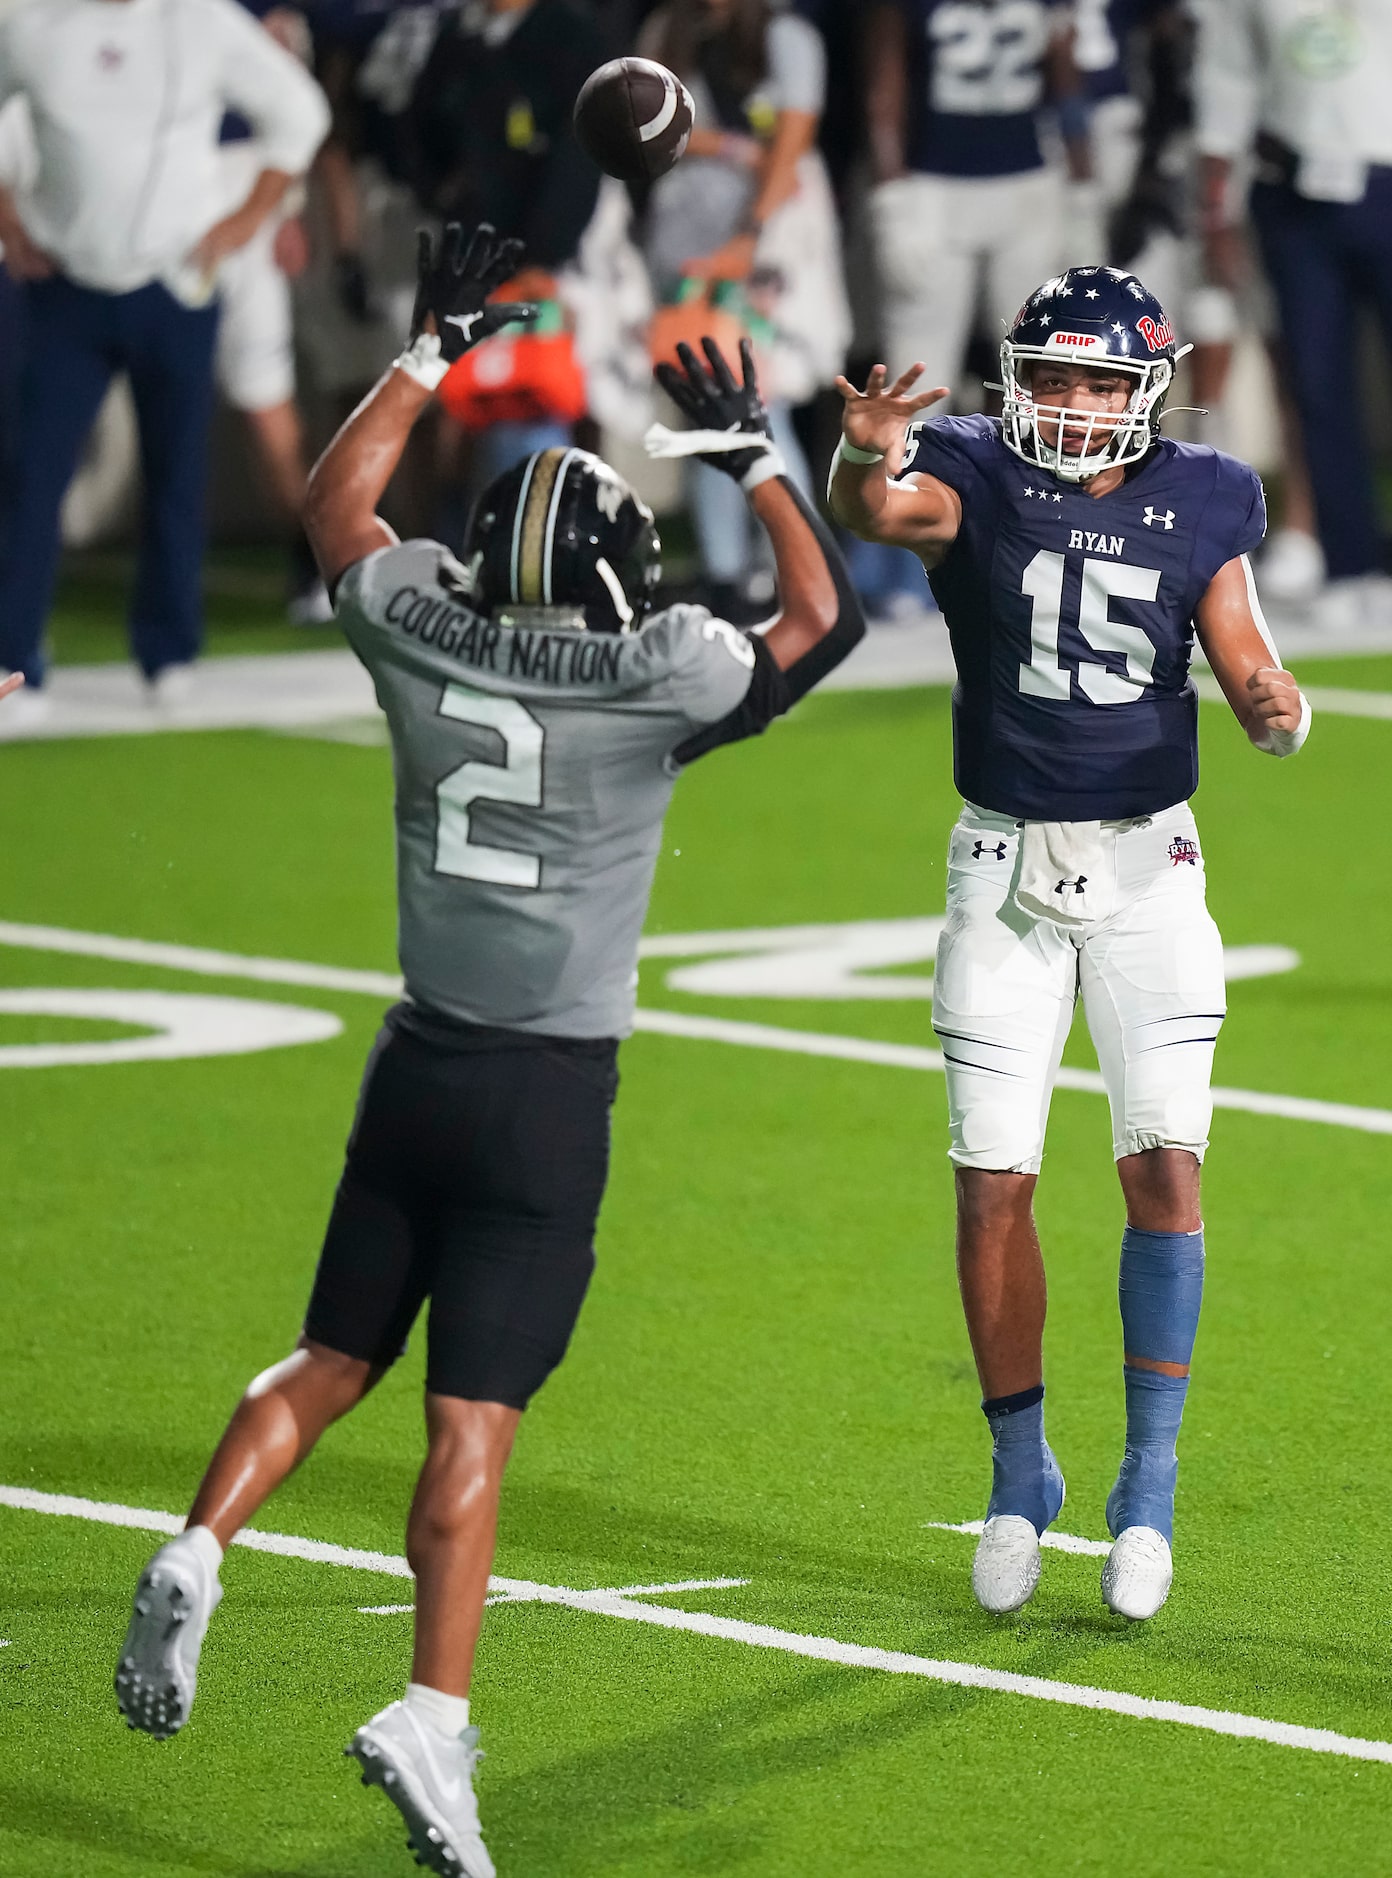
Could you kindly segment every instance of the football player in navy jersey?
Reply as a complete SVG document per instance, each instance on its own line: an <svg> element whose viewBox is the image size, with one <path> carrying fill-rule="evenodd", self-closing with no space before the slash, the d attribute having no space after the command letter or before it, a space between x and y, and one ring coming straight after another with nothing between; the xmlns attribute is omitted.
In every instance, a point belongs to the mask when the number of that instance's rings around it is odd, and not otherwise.
<svg viewBox="0 0 1392 1878"><path fill-rule="evenodd" d="M993 1440L993 1484L972 1584L985 1609L1011 1611L1028 1601L1040 1576L1039 1538L1063 1507L1064 1483L1044 1434L1042 1360L1046 1281L1031 1209L1052 1087L1079 994L1109 1093L1114 1151L1126 1204L1120 1275L1126 1405L1126 1451L1106 1509L1115 1542L1103 1571L1103 1598L1120 1616L1149 1618L1170 1590L1176 1450L1205 1268L1199 1180L1211 1115L1211 1060L1226 1005L1221 942L1205 904L1203 858L1189 799L1198 784L1196 695L1189 671L1195 635L1250 741L1273 756L1291 755L1308 734L1310 708L1279 660L1262 618L1247 558L1264 535L1263 489L1251 468L1214 450L1163 439L1157 426L1178 356L1165 312L1135 277L1113 268L1076 268L1049 281L1027 300L1002 347L1004 416L915 420L944 390L915 391L921 365L894 381L877 365L863 394L843 379L844 429L830 488L834 514L859 535L917 551L947 622L959 674L953 701L956 784L966 802L948 851L947 920L937 959L933 1018L945 1061L958 1201L958 1276Z"/></svg>

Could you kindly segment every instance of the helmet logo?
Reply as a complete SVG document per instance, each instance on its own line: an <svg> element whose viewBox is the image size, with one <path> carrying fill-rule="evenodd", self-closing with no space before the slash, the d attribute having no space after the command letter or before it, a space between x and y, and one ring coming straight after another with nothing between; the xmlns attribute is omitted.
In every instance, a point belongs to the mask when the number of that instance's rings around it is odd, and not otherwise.
<svg viewBox="0 0 1392 1878"><path fill-rule="evenodd" d="M627 495L626 487L616 479L596 475L594 491L596 503L600 510L611 523L616 522Z"/></svg>
<svg viewBox="0 0 1392 1878"><path fill-rule="evenodd" d="M1151 352L1160 351L1174 343L1174 335L1169 319L1163 315L1159 323L1147 315L1137 319L1137 327Z"/></svg>
<svg viewBox="0 0 1392 1878"><path fill-rule="evenodd" d="M1066 347L1081 348L1096 348L1101 342L1096 334L1076 334L1059 331L1052 334L1046 343L1050 349Z"/></svg>

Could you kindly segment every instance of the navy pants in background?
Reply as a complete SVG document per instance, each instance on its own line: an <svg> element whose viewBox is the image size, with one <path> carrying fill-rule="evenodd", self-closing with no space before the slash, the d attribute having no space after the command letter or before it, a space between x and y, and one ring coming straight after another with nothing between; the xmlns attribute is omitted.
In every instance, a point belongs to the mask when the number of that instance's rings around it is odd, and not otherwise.
<svg viewBox="0 0 1392 1878"><path fill-rule="evenodd" d="M1392 350L1392 167L1372 167L1364 200L1348 205L1305 200L1287 183L1257 183L1250 202L1265 264L1276 295L1316 504L1320 537L1331 579L1360 576L1382 568L1382 540L1374 474L1365 427L1356 338L1356 309L1367 302L1375 306L1388 346Z"/></svg>
<svg viewBox="0 0 1392 1878"><path fill-rule="evenodd" d="M128 613L132 653L147 676L196 657L202 641L202 585L209 425L213 407L217 305L189 310L157 283L123 295L98 292L59 277L27 284L25 355L18 404L13 472L0 543L0 668L22 671L30 685L43 682L42 641L57 569L61 504L112 376L128 373L139 423L144 502L135 586Z"/></svg>

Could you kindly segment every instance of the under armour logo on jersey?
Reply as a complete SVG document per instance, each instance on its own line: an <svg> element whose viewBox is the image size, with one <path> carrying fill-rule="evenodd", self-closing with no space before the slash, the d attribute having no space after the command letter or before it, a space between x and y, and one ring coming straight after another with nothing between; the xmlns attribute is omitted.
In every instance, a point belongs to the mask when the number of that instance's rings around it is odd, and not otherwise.
<svg viewBox="0 0 1392 1878"><path fill-rule="evenodd" d="M1004 840L994 845L978 840L974 843L973 858L981 859L985 853L989 853L998 861L1003 860L1007 855L1008 845Z"/></svg>
<svg viewBox="0 0 1392 1878"><path fill-rule="evenodd" d="M125 53L121 48L108 44L102 46L99 50L97 56L99 66L103 71L112 72L117 70L125 63Z"/></svg>
<svg viewBox="0 0 1392 1878"><path fill-rule="evenodd" d="M1065 896L1070 889L1075 894L1081 895L1085 890L1088 877L1079 875L1076 880L1072 881L1061 879L1054 890L1056 894Z"/></svg>
<svg viewBox="0 0 1392 1878"><path fill-rule="evenodd" d="M1150 526L1160 525L1167 532L1173 532L1176 515L1174 511L1168 510L1162 514L1157 512L1152 506L1146 505L1143 518L1145 525Z"/></svg>

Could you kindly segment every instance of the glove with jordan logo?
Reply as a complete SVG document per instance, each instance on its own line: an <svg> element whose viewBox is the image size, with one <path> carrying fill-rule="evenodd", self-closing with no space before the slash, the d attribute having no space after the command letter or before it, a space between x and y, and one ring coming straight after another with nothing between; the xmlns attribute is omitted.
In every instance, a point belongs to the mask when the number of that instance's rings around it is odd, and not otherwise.
<svg viewBox="0 0 1392 1878"><path fill-rule="evenodd" d="M665 361L655 368L659 383L695 428L677 433L660 424L653 425L644 438L646 451L652 457L694 456L733 477L747 493L768 479L787 475L787 464L772 438L769 418L759 392L751 342L746 338L740 342L743 382L737 381L715 340L707 337L701 341L710 368L702 365L688 344L677 345L681 369Z"/></svg>
<svg viewBox="0 0 1392 1878"><path fill-rule="evenodd" d="M479 224L465 249L462 224L448 223L438 246L426 229L418 234L418 281L408 345L394 365L430 391L435 391L453 364L469 350L507 325L535 321L541 309L532 303L489 303L489 296L517 271L525 250L520 239L499 239L490 224Z"/></svg>

